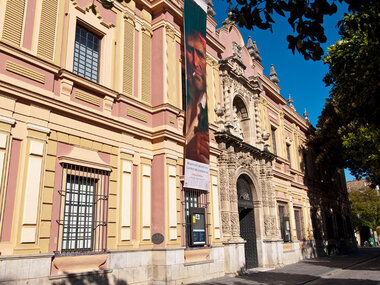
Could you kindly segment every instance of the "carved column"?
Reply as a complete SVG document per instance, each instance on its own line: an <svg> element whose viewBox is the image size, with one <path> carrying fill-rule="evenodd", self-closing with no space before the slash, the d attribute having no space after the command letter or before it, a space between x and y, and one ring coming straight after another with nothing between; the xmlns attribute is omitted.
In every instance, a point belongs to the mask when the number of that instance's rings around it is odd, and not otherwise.
<svg viewBox="0 0 380 285"><path fill-rule="evenodd" d="M237 198L236 179L235 175L237 166L237 157L235 152L234 147L230 146L228 150L229 159L228 160L228 168L229 186L230 204L231 226L231 230L232 236L235 240L240 238L240 233L239 216Z"/></svg>
<svg viewBox="0 0 380 285"><path fill-rule="evenodd" d="M219 172L220 182L219 186L220 188L221 210L222 223L223 237L224 241L228 241L231 237L231 226L230 209L229 186L229 178L228 180L229 175L227 167L228 154L227 152L225 143L219 143L219 147L222 151L219 157Z"/></svg>

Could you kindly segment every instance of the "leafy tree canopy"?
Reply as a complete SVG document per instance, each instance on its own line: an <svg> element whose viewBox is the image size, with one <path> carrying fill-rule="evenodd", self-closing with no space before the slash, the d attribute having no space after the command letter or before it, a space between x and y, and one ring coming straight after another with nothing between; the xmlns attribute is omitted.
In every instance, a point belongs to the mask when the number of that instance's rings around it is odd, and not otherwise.
<svg viewBox="0 0 380 285"><path fill-rule="evenodd" d="M323 60L329 64L329 71L324 80L326 84L332 87L325 106L318 121L316 133L312 136L309 142L317 151L317 161L332 168L341 167L348 167L356 178L368 177L374 185L380 185L380 129L379 125L380 119L380 10L380 4L375 4L365 12L345 16L340 29L342 39L328 49L328 54Z"/></svg>
<svg viewBox="0 0 380 285"><path fill-rule="evenodd" d="M380 223L380 198L377 193L373 188L366 187L355 191L354 191L349 194L350 200L352 207L352 215L354 227L359 230L363 227L366 226L374 230Z"/></svg>
<svg viewBox="0 0 380 285"><path fill-rule="evenodd" d="M287 35L288 47L294 53L295 50L303 54L306 59L320 60L324 52L320 45L321 43L325 43L327 40L323 26L324 16L328 15L332 15L337 12L337 7L336 3L347 3L349 11L355 13L365 12L377 2L377 0L226 0L230 3L235 6L232 11L233 17L240 27L245 27L249 29L256 27L264 30L271 29L274 23L273 16L276 14L287 17L289 23L293 30L294 35Z"/></svg>

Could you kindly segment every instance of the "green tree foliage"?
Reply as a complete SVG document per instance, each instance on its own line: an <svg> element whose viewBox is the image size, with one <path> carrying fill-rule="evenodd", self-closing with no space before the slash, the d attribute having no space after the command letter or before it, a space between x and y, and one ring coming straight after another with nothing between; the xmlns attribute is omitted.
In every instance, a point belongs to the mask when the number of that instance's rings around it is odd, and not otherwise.
<svg viewBox="0 0 380 285"><path fill-rule="evenodd" d="M380 60L380 5L376 4L367 11L349 15L344 18L340 30L342 39L328 49L328 54L324 59L325 63L329 64L329 71L324 80L326 84L331 86L330 96L327 101L319 119L316 132L311 138L309 142L315 149L317 154L317 162L332 168L341 167L348 167L356 178L368 177L374 185L380 185Z"/></svg>
<svg viewBox="0 0 380 285"><path fill-rule="evenodd" d="M296 50L304 55L305 59L320 60L324 52L320 45L321 43L325 43L327 39L323 25L324 16L328 15L332 15L337 12L337 7L336 3L346 3L350 12L357 13L366 12L368 8L377 4L378 0L226 0L233 5L232 14L234 19L240 27L245 27L249 29L256 27L264 30L271 29L274 23L273 16L276 14L287 17L289 23L293 30L294 34L287 36L288 46L293 52Z"/></svg>
<svg viewBox="0 0 380 285"><path fill-rule="evenodd" d="M349 195L352 208L352 215L354 227L359 230L363 227L366 226L372 229L376 229L377 226L380 225L380 198L377 193L373 188L365 187L356 191L352 191Z"/></svg>

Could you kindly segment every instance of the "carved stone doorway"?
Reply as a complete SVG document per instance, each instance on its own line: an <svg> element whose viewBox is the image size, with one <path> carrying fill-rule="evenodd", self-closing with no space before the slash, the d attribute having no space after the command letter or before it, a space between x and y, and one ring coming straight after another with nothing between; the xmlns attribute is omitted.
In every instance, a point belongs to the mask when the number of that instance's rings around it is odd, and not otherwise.
<svg viewBox="0 0 380 285"><path fill-rule="evenodd" d="M237 181L238 203L239 216L240 228L240 236L246 241L245 246L245 265L247 269L251 268L258 267L257 247L256 238L255 218L253 205L252 190L253 184L248 176L243 174L239 177Z"/></svg>

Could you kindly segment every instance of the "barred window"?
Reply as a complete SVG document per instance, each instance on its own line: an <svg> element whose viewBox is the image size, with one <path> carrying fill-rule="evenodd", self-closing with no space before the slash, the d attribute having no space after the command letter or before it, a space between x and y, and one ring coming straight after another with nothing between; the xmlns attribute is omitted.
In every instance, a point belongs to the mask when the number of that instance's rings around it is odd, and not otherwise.
<svg viewBox="0 0 380 285"><path fill-rule="evenodd" d="M291 242L291 231L289 215L288 208L288 204L283 202L278 202L279 206L278 207L279 219L281 232L281 236L284 242Z"/></svg>
<svg viewBox="0 0 380 285"><path fill-rule="evenodd" d="M199 190L191 189L187 189L184 191L185 201L185 216L186 238L186 246L203 246L208 244L207 237L207 192Z"/></svg>
<svg viewBox="0 0 380 285"><path fill-rule="evenodd" d="M76 30L75 42L74 49L74 57L73 72L85 78L95 82L98 82L99 67L100 37L92 33L79 25L77 25Z"/></svg>
<svg viewBox="0 0 380 285"><path fill-rule="evenodd" d="M286 143L286 146L287 158L289 162L289 163L291 167L291 153L290 146L291 148L290 144Z"/></svg>
<svg viewBox="0 0 380 285"><path fill-rule="evenodd" d="M295 221L297 237L298 240L300 240L304 239L303 230L303 225L302 210L301 208L297 208L295 207L294 209Z"/></svg>
<svg viewBox="0 0 380 285"><path fill-rule="evenodd" d="M276 128L272 127L271 126L271 131L272 145L272 149L274 154L277 154L276 139Z"/></svg>
<svg viewBox="0 0 380 285"><path fill-rule="evenodd" d="M60 190L61 200L61 207L59 225L59 237L61 237L58 243L57 253L88 252L104 252L106 249L107 223L108 194L109 176L109 172L104 170L100 170L64 163L62 170L62 190Z"/></svg>

